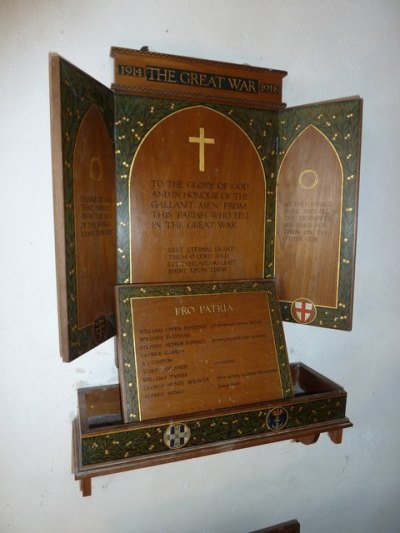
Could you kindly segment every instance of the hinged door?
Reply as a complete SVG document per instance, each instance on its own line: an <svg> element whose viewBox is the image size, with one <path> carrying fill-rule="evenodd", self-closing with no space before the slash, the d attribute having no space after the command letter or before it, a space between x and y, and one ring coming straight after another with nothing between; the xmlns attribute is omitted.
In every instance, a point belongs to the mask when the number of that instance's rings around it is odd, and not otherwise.
<svg viewBox="0 0 400 533"><path fill-rule="evenodd" d="M113 95L111 91L57 55L52 55L50 59L51 79L51 110L56 256L60 338L60 348L63 361L71 361L115 334L115 320L113 288L116 280L115 191L115 173L113 139Z"/></svg>
<svg viewBox="0 0 400 533"><path fill-rule="evenodd" d="M362 100L357 97L287 109L278 113L278 136L279 142L277 166L276 210L275 225L276 229L274 262L278 296L281 303L282 318L288 321L346 330L351 329L354 279L361 129Z"/></svg>

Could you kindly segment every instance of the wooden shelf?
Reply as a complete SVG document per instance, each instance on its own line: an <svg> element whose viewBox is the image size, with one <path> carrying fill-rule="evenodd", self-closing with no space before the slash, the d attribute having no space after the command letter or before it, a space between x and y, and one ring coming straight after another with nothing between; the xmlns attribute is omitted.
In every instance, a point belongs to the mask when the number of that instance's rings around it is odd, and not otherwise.
<svg viewBox="0 0 400 533"><path fill-rule="evenodd" d="M290 365L295 394L293 398L230 409L225 409L166 419L160 419L123 425L118 384L78 390L79 406L79 416L73 423L73 469L75 480L79 480L83 496L91 496L91 478L197 457L286 440L293 440L307 445L316 443L321 433L327 433L333 443L338 444L342 442L343 429L351 427L352 423L345 415L347 393L343 388L305 365L298 363ZM164 434L172 425L180 425L190 429L190 437L183 447L171 449L165 442Z"/></svg>

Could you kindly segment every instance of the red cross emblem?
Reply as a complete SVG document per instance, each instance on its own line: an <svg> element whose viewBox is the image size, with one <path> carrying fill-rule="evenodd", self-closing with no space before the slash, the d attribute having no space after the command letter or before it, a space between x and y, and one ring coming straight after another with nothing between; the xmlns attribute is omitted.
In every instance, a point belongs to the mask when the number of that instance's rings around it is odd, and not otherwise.
<svg viewBox="0 0 400 533"><path fill-rule="evenodd" d="M304 324L308 324L314 321L317 313L314 304L309 300L305 298L299 298L292 303L291 310L291 314L293 318L296 322Z"/></svg>

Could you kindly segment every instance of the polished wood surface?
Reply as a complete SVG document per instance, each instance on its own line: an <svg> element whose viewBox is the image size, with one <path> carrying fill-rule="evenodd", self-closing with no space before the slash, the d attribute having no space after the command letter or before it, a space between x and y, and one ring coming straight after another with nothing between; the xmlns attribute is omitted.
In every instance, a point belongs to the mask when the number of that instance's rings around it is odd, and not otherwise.
<svg viewBox="0 0 400 533"><path fill-rule="evenodd" d="M68 300L66 264L66 247L65 228L64 199L64 187L63 176L64 168L62 151L61 96L60 86L61 82L60 63L60 57L55 54L51 54L49 59L50 81L50 111L53 189L53 202L56 262L57 282L57 296L60 352L63 361L69 361L70 357L69 350L68 317Z"/></svg>
<svg viewBox="0 0 400 533"><path fill-rule="evenodd" d="M182 449L177 453L173 451L156 456L131 458L113 463L105 462L99 465L84 467L79 465L80 451L80 440L79 427L75 420L73 443L73 468L75 479L81 482L80 488L83 496L90 496L92 492L91 484L92 478L164 464L220 453L224 453L244 448L289 440L300 443L304 440L308 444L317 442L319 437L322 433L327 433L333 443L339 444L330 437L334 433L353 426L349 419L343 419L306 427L302 427L290 430L282 430L281 432L262 436L256 436L245 439L233 439L228 442L222 442L193 449Z"/></svg>
<svg viewBox="0 0 400 533"><path fill-rule="evenodd" d="M276 205L276 247L275 251L276 279L280 300L293 301L299 298L307 298L315 305L327 307L338 307L338 285L343 175L339 158L331 143L315 126L309 126L296 139L287 151L278 173Z"/></svg>
<svg viewBox="0 0 400 533"><path fill-rule="evenodd" d="M109 425L108 419L113 419L112 425L116 424L118 431L125 429L145 427L149 423L145 421L139 423L135 422L127 425L123 423L120 384L97 386L78 389L79 422L82 434L88 435L99 431L99 420L104 420L101 426L103 433ZM321 374L302 363L293 363L289 364L296 404L303 398L308 402L316 399L321 401L344 394L342 387ZM293 401L288 399L283 402L278 400L280 406ZM221 413L227 413L232 410L228 409L220 409Z"/></svg>
<svg viewBox="0 0 400 533"><path fill-rule="evenodd" d="M71 361L115 334L113 287L116 281L116 235L114 150L111 129L113 110L112 92L56 54L51 54L50 59L50 86L54 213L60 343L60 352L64 361Z"/></svg>
<svg viewBox="0 0 400 533"><path fill-rule="evenodd" d="M114 83L113 87L115 91L148 96L159 96L165 98L199 100L270 109L278 109L284 107L282 100L282 79L288 74L283 71L201 59L113 47L110 54L114 59Z"/></svg>
<svg viewBox="0 0 400 533"><path fill-rule="evenodd" d="M351 329L353 299L362 102L358 97L286 109L253 109L247 100L237 100L235 105L211 109L214 93L221 94L222 88L212 87L212 78L199 76L203 67L227 68L226 77L235 65L185 58L182 68L170 56L119 49L114 51L117 71L125 60L132 73L124 75L136 86L143 76L132 75L135 59L142 56L157 87L174 87L172 69L183 73L186 67L193 74L191 88L207 90L201 96L194 92L187 100L172 102L162 92L159 99L142 98L132 93L115 94L58 56L51 56L51 115L57 274L61 354L69 362L115 334L115 317L113 313L112 288L113 283L141 283L247 279L276 277L282 319L343 330ZM251 79L264 71L282 78L285 73L239 65L244 70L230 72L238 79L243 76L242 89L230 90L230 96L246 92L245 78ZM168 61L157 74L152 59ZM117 158L117 168L113 171L113 141ZM118 273L114 276L116 255ZM116 201L118 205L116 220L114 214Z"/></svg>
<svg viewBox="0 0 400 533"><path fill-rule="evenodd" d="M289 366L282 325L273 282L265 280L239 282L178 284L120 285L116 289L119 374L122 393L124 418L126 422L220 409L293 396Z"/></svg>
<svg viewBox="0 0 400 533"><path fill-rule="evenodd" d="M74 214L75 224L77 301L78 309L78 328L80 329L95 322L99 316L114 314L114 285L116 281L116 233L114 149L99 108L93 105L89 109L81 121L76 139L73 160Z"/></svg>
<svg viewBox="0 0 400 533"><path fill-rule="evenodd" d="M274 267L282 319L298 323L343 330L351 330L352 318L359 181L362 101L358 96L300 106L279 111L278 125L277 162L278 172L276 194L276 207Z"/></svg>
<svg viewBox="0 0 400 533"><path fill-rule="evenodd" d="M146 422L123 424L118 384L78 390L79 416L73 426L74 445L73 470L77 480L86 481L80 485L84 495L91 495L91 478L166 463L280 441L292 439L307 444L316 443L321 433L327 433L333 443L341 443L343 430L353 425L346 416L335 417L332 407L346 394L340 386L301 363L290 365L296 398L276 401L265 404L268 410L280 406L303 413L307 410L311 413L297 424L274 431L268 431L258 434L242 436L237 430L242 429L234 423L231 438L174 450L165 449L160 453L148 453L153 441L147 439L155 431L158 439L162 437L163 429L174 420L167 418ZM109 444L104 451L103 459L95 464L85 464L82 457L84 441L88 438L91 443L90 450L94 453L98 453L98 440L103 435L108 436L106 440ZM121 437L129 431L128 444L135 441L142 452L133 457L125 453L128 448ZM208 413L204 413L191 422L186 422L194 428L199 424L200 435L205 433ZM331 415L323 421L316 421L317 409L324 404ZM122 459L110 460L113 448L122 447ZM233 409L220 409L221 421L229 424L229 414ZM143 447L134 435L142 432L147 445Z"/></svg>
<svg viewBox="0 0 400 533"><path fill-rule="evenodd" d="M133 160L129 178L131 283L172 281L193 281L262 278L264 270L266 199L266 185L263 164L256 149L245 132L235 123L224 115L203 106L196 106L172 114L149 131L143 140Z"/></svg>
<svg viewBox="0 0 400 533"><path fill-rule="evenodd" d="M265 293L233 294L131 299L140 414L142 420L209 410L231 406L238 406L283 397L283 393L273 335L268 300ZM150 323L152 333L143 333L149 330ZM183 315L184 311L192 314Z"/></svg>

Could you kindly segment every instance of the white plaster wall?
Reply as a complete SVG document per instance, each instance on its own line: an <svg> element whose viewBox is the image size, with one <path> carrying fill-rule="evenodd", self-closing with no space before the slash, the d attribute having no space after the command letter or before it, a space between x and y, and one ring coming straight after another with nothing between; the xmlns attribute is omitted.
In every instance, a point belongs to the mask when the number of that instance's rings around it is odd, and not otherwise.
<svg viewBox="0 0 400 533"><path fill-rule="evenodd" d="M303 0L141 0L58 0L0 0L0 177L1 249L0 374L0 532L140 532L243 532L297 517L305 533L400 532L399 324L399 261L400 137L399 133L400 53L400 4L398 0ZM365 98L354 323L353 332L338 332L287 324L285 328L291 361L301 360L343 385L349 393L348 411L355 428L345 431L343 445L335 446L323 435L318 443L309 447L288 442L262 446L93 480L93 497L83 499L70 471L71 422L76 413L76 387L116 382L113 341L74 362L64 365L59 358L54 257L48 88L48 51L56 51L107 85L111 84L112 66L109 54L110 45L137 48L147 44L152 50L284 69L290 72L284 83L284 100L291 105L358 94Z"/></svg>

